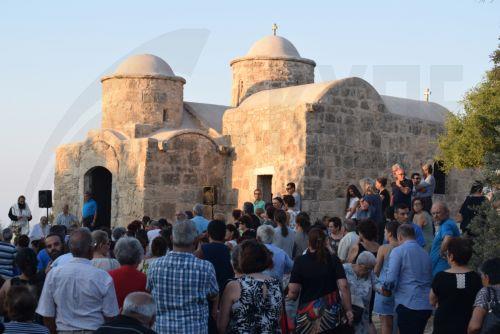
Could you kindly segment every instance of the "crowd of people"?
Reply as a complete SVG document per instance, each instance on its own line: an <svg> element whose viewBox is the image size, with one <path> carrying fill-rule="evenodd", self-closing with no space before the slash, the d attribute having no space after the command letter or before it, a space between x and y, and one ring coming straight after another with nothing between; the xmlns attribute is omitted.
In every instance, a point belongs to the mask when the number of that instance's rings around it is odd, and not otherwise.
<svg viewBox="0 0 500 334"><path fill-rule="evenodd" d="M474 184L460 211L460 224L451 218L447 203L432 200L435 185L430 164L422 167L422 175L414 172L409 180L402 165L393 165L392 170L394 181L388 186L387 178L361 179L359 186L350 185L347 189L344 211L312 222L307 212L301 211L301 198L293 183L287 184L285 196L275 196L269 204L262 200L262 190L254 190L254 200L233 211L231 217L216 212L210 221L204 217L204 205L195 204L192 211L178 212L173 220L144 218L112 229L97 225L97 205L87 193L80 223L66 205L51 226L45 216L29 231L26 227L32 218L25 198L21 196L9 212L12 227L3 229L0 245L0 314L4 333L243 333L376 333L375 316L379 319L380 333L422 334L433 316L433 333L497 333L500 304L500 256L486 261L477 272L468 266L472 253L473 234L469 230L470 222L477 213L477 206L487 200L479 183Z"/></svg>

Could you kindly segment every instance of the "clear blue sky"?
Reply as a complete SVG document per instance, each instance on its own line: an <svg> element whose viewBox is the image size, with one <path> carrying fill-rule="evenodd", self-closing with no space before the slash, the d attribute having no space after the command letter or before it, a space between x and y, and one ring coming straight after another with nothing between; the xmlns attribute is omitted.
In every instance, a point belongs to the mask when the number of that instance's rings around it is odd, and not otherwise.
<svg viewBox="0 0 500 334"><path fill-rule="evenodd" d="M449 69L457 81L444 84L444 92L438 100L453 111L457 109L456 101L462 97L465 91L479 81L491 64L488 56L496 47L499 35L500 9L499 1L464 0L460 1L318 1L297 2L285 1L197 1L123 1L4 1L0 2L0 107L2 118L0 135L2 164L0 176L0 218L4 223L8 220L6 213L19 194L26 193L32 208L38 204L32 190L51 187L54 159L49 157L46 164L34 171L39 176L39 184L27 190L27 181L50 135L78 96L115 62L139 46L163 34L181 29L205 29L208 37L205 44L198 41L194 48L199 55L198 62L183 64L183 57L196 60L198 55L190 55L190 33L185 40L177 38L168 46L155 45L150 51L161 50L159 55L172 65L174 71L186 78L185 100L225 104L229 102L231 78L229 62L234 57L244 55L253 42L270 33L273 21L279 25L278 33L292 41L303 57L315 60L318 65L316 81L331 80L357 73L383 93L397 96L422 98L421 92L430 85L431 66L452 65ZM387 65L407 67L419 75L416 91L407 93L408 83L390 82L381 87L373 76L374 69ZM85 108L78 119L65 126L61 143L83 138L90 119L98 117L99 107L98 103L91 108Z"/></svg>

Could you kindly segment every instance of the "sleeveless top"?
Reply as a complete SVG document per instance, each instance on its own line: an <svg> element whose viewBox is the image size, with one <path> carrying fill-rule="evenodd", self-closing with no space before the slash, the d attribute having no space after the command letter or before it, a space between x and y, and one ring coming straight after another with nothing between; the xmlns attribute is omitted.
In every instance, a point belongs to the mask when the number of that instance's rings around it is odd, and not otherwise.
<svg viewBox="0 0 500 334"><path fill-rule="evenodd" d="M226 333L235 334L235 333L256 334L270 334L281 333L279 322L283 298L280 282L276 279L272 278L262 281L246 275L236 280L240 283L241 292L240 297L232 306L229 325Z"/></svg>
<svg viewBox="0 0 500 334"><path fill-rule="evenodd" d="M358 257L362 252L367 251L371 253L375 256L376 259L378 250L374 252L371 252L366 249L361 242L360 244L359 242L358 252L355 258L353 263L355 263Z"/></svg>
<svg viewBox="0 0 500 334"><path fill-rule="evenodd" d="M380 274L377 280L380 283L384 282L387 275L389 259L391 253L394 249L396 247L392 247L386 255L381 269Z"/></svg>

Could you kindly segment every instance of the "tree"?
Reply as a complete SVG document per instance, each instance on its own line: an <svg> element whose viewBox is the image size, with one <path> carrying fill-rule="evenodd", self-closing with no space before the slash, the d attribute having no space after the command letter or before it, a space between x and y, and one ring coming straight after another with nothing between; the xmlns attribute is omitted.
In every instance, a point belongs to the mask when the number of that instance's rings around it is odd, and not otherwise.
<svg viewBox="0 0 500 334"><path fill-rule="evenodd" d="M500 151L500 48L496 49L490 57L493 62L493 68L486 72L484 79L477 85L467 92L461 103L464 110L461 114L448 114L445 124L445 130L438 140L439 151L438 159L443 161L445 170L448 171L453 168L461 169L485 167L485 158L489 155Z"/></svg>

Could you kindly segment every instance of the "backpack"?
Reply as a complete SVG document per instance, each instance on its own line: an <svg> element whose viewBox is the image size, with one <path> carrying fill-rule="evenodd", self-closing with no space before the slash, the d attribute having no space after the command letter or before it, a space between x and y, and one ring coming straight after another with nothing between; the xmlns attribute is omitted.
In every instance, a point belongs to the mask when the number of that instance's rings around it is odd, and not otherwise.
<svg viewBox="0 0 500 334"><path fill-rule="evenodd" d="M488 294L488 299L489 309L487 314L484 319L480 334L496 334L500 333L500 304L497 298L495 289L489 287L487 288Z"/></svg>

